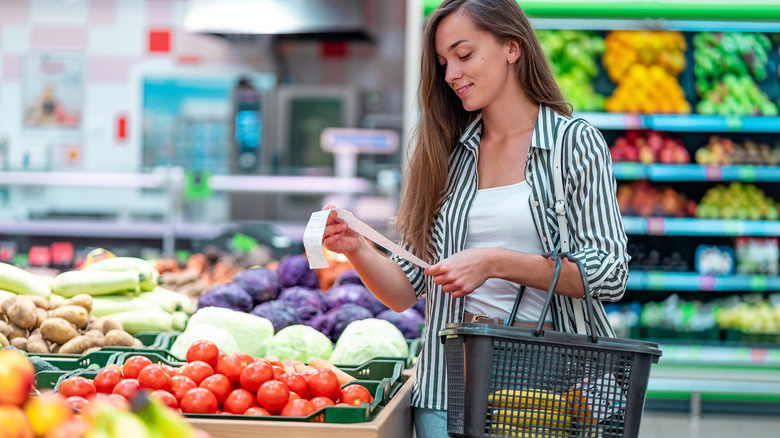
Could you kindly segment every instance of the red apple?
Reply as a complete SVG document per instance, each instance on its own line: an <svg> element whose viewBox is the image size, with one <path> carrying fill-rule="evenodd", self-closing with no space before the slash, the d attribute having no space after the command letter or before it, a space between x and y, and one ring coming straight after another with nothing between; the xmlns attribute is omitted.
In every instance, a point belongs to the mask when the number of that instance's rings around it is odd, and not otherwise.
<svg viewBox="0 0 780 438"><path fill-rule="evenodd" d="M11 404L19 407L23 406L26 401L33 386L35 377L35 370L32 364L27 360L25 356L17 351L9 350L0 351L0 404Z"/></svg>

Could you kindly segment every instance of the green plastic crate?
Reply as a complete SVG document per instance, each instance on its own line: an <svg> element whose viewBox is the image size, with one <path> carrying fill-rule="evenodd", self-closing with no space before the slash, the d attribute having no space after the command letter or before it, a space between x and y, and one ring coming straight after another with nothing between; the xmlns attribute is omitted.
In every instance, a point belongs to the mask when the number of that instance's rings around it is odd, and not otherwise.
<svg viewBox="0 0 780 438"><path fill-rule="evenodd" d="M402 373L404 369L404 360L397 358L380 358L370 360L360 365L355 366L345 365L335 365L345 372L359 380L370 380L379 381L384 379L388 379L390 385L393 386L400 381Z"/></svg>
<svg viewBox="0 0 780 438"><path fill-rule="evenodd" d="M76 371L88 369L96 369L104 367L109 364L114 360L114 356L120 353L101 350L81 356L68 357L61 355L38 355L32 356L44 360L60 370L47 370L36 373L36 387L40 390L51 389L55 387L59 379L64 375Z"/></svg>
<svg viewBox="0 0 780 438"><path fill-rule="evenodd" d="M184 365L186 362L172 355L166 350L156 350L152 351L148 350L135 350L133 351L118 352L117 356L112 356L113 361L111 363L122 366L127 359L133 356L143 356L149 358L154 363L159 363L177 367Z"/></svg>

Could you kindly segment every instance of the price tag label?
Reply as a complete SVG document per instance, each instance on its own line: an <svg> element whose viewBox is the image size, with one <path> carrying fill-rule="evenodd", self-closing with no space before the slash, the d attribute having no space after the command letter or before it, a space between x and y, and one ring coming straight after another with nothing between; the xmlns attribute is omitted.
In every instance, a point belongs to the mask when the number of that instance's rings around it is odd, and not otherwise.
<svg viewBox="0 0 780 438"><path fill-rule="evenodd" d="M705 179L708 181L721 181L723 177L722 167L718 166L705 166Z"/></svg>
<svg viewBox="0 0 780 438"><path fill-rule="evenodd" d="M647 235L665 235L665 222L663 218L647 218Z"/></svg>
<svg viewBox="0 0 780 438"><path fill-rule="evenodd" d="M751 348L750 359L752 363L763 363L767 361L769 354L768 348Z"/></svg>
<svg viewBox="0 0 780 438"><path fill-rule="evenodd" d="M635 114L626 114L624 117L624 121L626 129L642 129L642 116Z"/></svg>
<svg viewBox="0 0 780 438"><path fill-rule="evenodd" d="M51 246L51 252L52 264L57 265L71 265L73 261L74 255L74 248L72 242L54 242Z"/></svg>
<svg viewBox="0 0 780 438"><path fill-rule="evenodd" d="M724 226L724 234L734 236L743 234L744 225L742 221L736 220L726 220Z"/></svg>
<svg viewBox="0 0 780 438"><path fill-rule="evenodd" d="M725 120L726 128L730 131L741 131L743 126L743 121L741 117L727 117Z"/></svg>
<svg viewBox="0 0 780 438"><path fill-rule="evenodd" d="M648 289L653 290L663 290L665 287L665 273L660 271L651 271L648 276Z"/></svg>
<svg viewBox="0 0 780 438"><path fill-rule="evenodd" d="M716 282L715 276L711 275L701 275L699 278L699 290L705 290L710 291L715 290L715 286Z"/></svg>
<svg viewBox="0 0 780 438"><path fill-rule="evenodd" d="M756 170L754 166L746 166L744 165L739 167L738 173L740 180L745 181L756 181L757 175Z"/></svg>
<svg viewBox="0 0 780 438"><path fill-rule="evenodd" d="M767 280L765 276L761 275L752 275L750 281L750 291L765 291L767 287Z"/></svg>
<svg viewBox="0 0 780 438"><path fill-rule="evenodd" d="M49 247L41 246L34 246L30 248L28 255L30 264L33 266L49 266L51 263L51 251Z"/></svg>

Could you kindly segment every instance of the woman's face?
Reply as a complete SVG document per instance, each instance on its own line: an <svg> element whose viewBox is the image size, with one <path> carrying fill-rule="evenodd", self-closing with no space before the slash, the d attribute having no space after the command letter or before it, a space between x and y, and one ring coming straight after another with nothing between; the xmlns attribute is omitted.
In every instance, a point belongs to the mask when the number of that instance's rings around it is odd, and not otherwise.
<svg viewBox="0 0 780 438"><path fill-rule="evenodd" d="M501 44L489 33L476 29L468 15L461 12L455 12L442 19L437 28L435 35L435 49L438 63L445 72L445 80L461 100L465 110L472 111L481 109L498 99L507 89L507 84L515 80L512 67L508 61L515 61L519 55L516 44Z"/></svg>

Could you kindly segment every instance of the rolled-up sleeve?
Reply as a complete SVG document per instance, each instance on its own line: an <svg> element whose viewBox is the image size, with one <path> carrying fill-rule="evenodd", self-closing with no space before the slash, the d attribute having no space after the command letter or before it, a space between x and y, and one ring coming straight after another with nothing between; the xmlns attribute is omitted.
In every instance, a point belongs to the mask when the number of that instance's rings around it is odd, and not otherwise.
<svg viewBox="0 0 780 438"><path fill-rule="evenodd" d="M616 182L614 177L609 149L601 133L593 127L580 122L570 137L577 140L569 145L568 164L564 164L568 170L566 189L569 206L567 210L571 240L572 255L580 261L586 272L591 296L595 299L607 301L616 301L621 299L625 291L628 275L627 237L616 197Z"/></svg>
<svg viewBox="0 0 780 438"><path fill-rule="evenodd" d="M414 289L417 297L419 298L425 291L425 277L423 268L422 268L395 254L392 254L391 259L399 265L406 275ZM410 250L410 248L405 246L406 251Z"/></svg>

